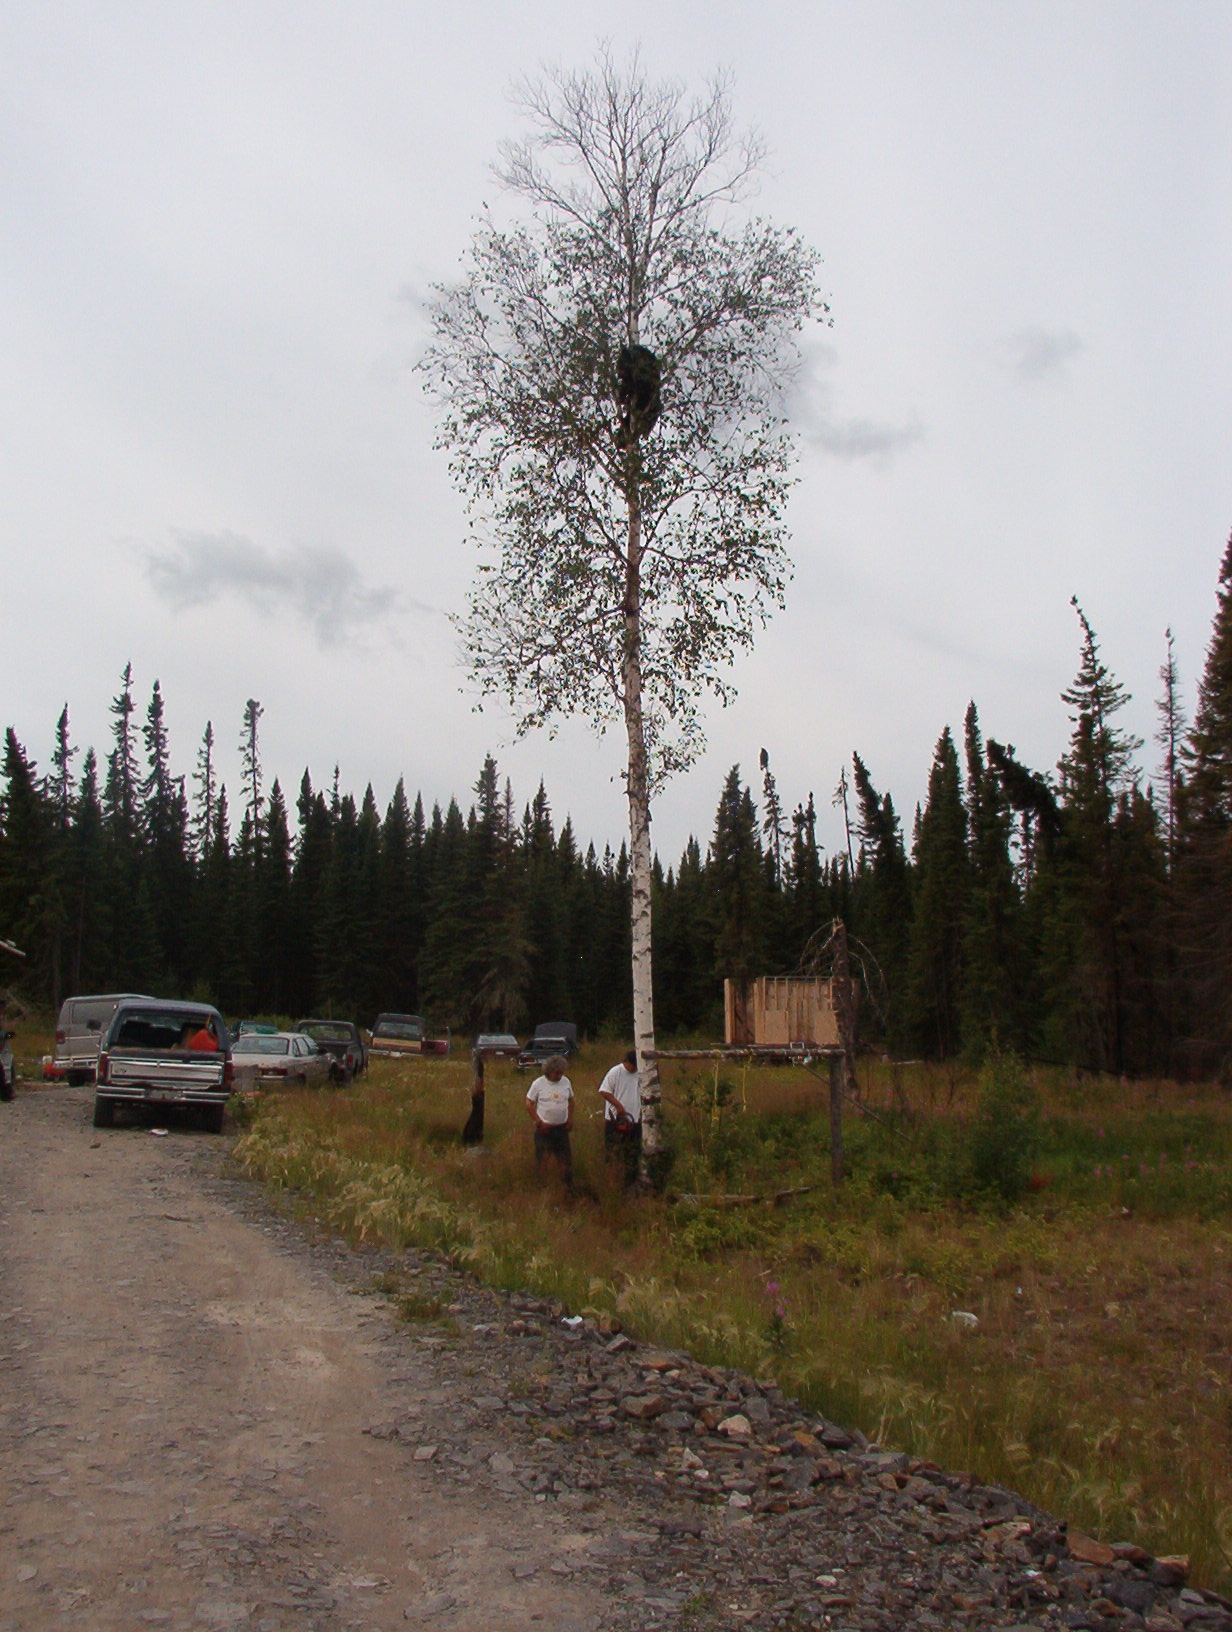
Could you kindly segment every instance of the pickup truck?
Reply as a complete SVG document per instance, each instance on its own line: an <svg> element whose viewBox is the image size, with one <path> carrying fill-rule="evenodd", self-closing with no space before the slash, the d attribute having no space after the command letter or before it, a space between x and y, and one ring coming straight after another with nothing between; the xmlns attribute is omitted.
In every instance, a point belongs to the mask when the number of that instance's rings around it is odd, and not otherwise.
<svg viewBox="0 0 1232 1632"><path fill-rule="evenodd" d="M94 1127L113 1126L116 1108L123 1105L192 1107L198 1109L209 1132L221 1133L226 1104L233 1087L232 1045L225 1023L216 1008L197 1003L138 999L121 1001L102 1040L98 1059L93 1114Z"/></svg>
<svg viewBox="0 0 1232 1632"><path fill-rule="evenodd" d="M400 1057L411 1053L420 1054L426 1031L424 1017L417 1015L384 1012L378 1015L369 1035L368 1052L370 1056L383 1057Z"/></svg>
<svg viewBox="0 0 1232 1632"><path fill-rule="evenodd" d="M555 1021L538 1024L526 1047L517 1054L516 1065L518 1069L541 1068L548 1059L557 1056L568 1058L577 1052L577 1025L571 1022Z"/></svg>

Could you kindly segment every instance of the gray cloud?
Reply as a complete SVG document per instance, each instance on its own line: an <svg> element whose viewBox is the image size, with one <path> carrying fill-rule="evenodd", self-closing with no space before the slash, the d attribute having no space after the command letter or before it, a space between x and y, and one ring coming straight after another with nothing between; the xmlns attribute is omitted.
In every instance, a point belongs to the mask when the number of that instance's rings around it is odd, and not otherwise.
<svg viewBox="0 0 1232 1632"><path fill-rule="evenodd" d="M866 460L883 467L904 450L923 439L924 431L918 420L899 425L863 418L840 418L833 411L833 387L822 373L837 366L837 352L831 345L815 344L805 347L799 368L788 393L787 412L808 444L844 460Z"/></svg>
<svg viewBox="0 0 1232 1632"><path fill-rule="evenodd" d="M298 545L278 554L238 534L176 533L174 546L163 553L150 552L146 557L146 574L157 596L178 611L216 601L220 594L256 604L264 613L281 608L310 627L321 647L348 643L360 630L389 621L408 606L421 611L432 610L421 603L409 601L391 586L366 584L354 564L338 549L322 546Z"/></svg>
<svg viewBox="0 0 1232 1632"><path fill-rule="evenodd" d="M821 420L805 431L806 440L840 458L855 460L866 459L883 464L902 451L923 439L923 427L917 421L896 427L859 418L840 422Z"/></svg>
<svg viewBox="0 0 1232 1632"><path fill-rule="evenodd" d="M1071 330L1050 331L1039 328L1027 328L1017 332L1008 342L1009 367L1023 380L1036 381L1062 377L1067 371L1069 363L1085 349L1085 344L1079 336Z"/></svg>

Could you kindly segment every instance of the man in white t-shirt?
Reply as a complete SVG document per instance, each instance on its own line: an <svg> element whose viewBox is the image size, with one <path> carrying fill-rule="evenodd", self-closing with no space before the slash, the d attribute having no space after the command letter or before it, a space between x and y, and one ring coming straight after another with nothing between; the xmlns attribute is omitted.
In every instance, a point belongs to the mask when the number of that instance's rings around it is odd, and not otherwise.
<svg viewBox="0 0 1232 1632"><path fill-rule="evenodd" d="M554 1055L545 1062L543 1075L535 1079L526 1095L527 1111L534 1125L534 1148L537 1168L541 1169L545 1158L550 1156L557 1164L566 1187L571 1187L572 1173L570 1133L573 1125L573 1088L565 1072L566 1060Z"/></svg>
<svg viewBox="0 0 1232 1632"><path fill-rule="evenodd" d="M610 1069L599 1086L598 1092L604 1103L604 1136L605 1152L609 1155L618 1154L623 1162L626 1184L631 1186L637 1175L641 1144L641 1111L640 1078L636 1050L630 1049L622 1061Z"/></svg>

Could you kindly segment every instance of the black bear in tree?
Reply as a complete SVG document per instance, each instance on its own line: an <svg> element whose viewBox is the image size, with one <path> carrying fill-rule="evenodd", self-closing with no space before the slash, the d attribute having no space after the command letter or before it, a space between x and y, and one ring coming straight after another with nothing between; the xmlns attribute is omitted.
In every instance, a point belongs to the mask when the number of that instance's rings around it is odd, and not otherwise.
<svg viewBox="0 0 1232 1632"><path fill-rule="evenodd" d="M616 438L618 447L627 448L651 430L659 415L661 407L659 362L654 353L643 345L621 347L616 364L616 395L622 411Z"/></svg>

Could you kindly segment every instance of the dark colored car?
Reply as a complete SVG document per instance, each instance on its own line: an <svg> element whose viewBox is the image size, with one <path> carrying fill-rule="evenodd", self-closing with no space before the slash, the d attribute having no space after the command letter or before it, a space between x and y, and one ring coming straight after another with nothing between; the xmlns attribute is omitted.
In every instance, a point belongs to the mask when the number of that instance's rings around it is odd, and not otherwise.
<svg viewBox="0 0 1232 1632"><path fill-rule="evenodd" d="M315 1041L320 1049L331 1056L331 1078L336 1082L345 1083L368 1070L368 1052L361 1033L355 1022L309 1018L298 1021L294 1029L305 1034Z"/></svg>
<svg viewBox="0 0 1232 1632"><path fill-rule="evenodd" d="M537 1026L526 1047L519 1052L516 1063L520 1069L541 1066L548 1059L555 1056L569 1057L577 1051L577 1027L573 1022L545 1022Z"/></svg>
<svg viewBox="0 0 1232 1632"><path fill-rule="evenodd" d="M514 1034L503 1032L480 1033L475 1040L474 1051L487 1057L516 1059L521 1051L519 1042Z"/></svg>

